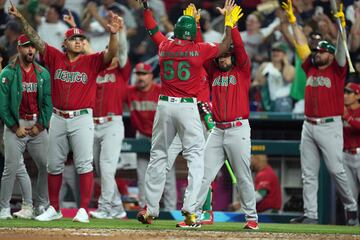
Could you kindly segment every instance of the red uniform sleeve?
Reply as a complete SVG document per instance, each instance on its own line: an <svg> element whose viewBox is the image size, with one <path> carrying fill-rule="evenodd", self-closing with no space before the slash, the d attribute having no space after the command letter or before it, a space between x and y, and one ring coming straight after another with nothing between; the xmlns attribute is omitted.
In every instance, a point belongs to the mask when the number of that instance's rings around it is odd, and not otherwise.
<svg viewBox="0 0 360 240"><path fill-rule="evenodd" d="M197 31L196 35L195 42L203 42L203 39L200 26L198 23L197 27Z"/></svg>
<svg viewBox="0 0 360 240"><path fill-rule="evenodd" d="M256 184L255 189L257 191L263 189L268 190L266 191L270 191L271 189L269 178L264 174L260 173L260 175L259 173L257 177L256 175L256 182L255 180Z"/></svg>
<svg viewBox="0 0 360 240"><path fill-rule="evenodd" d="M166 40L166 37L160 32L155 20L150 9L145 9L144 12L143 17L144 15L144 20L145 26L153 42L158 46L159 46L162 41Z"/></svg>
<svg viewBox="0 0 360 240"><path fill-rule="evenodd" d="M311 57L312 59L311 53L306 60L302 63L302 67L305 73L309 71L308 70L310 69L312 63L311 62Z"/></svg>
<svg viewBox="0 0 360 240"><path fill-rule="evenodd" d="M240 32L239 32L237 27L236 27L231 30L231 34L233 42L234 48L234 53L237 65L239 67L243 69L246 68L250 70L250 61L245 49L244 44L241 37Z"/></svg>
<svg viewBox="0 0 360 240"><path fill-rule="evenodd" d="M360 130L360 122L359 120L352 117L348 115L344 117L347 122L354 128L358 130Z"/></svg>
<svg viewBox="0 0 360 240"><path fill-rule="evenodd" d="M214 43L197 43L199 46L201 54L202 57L203 55L203 60L204 62L210 59L212 59L218 56L219 49L218 44Z"/></svg>
<svg viewBox="0 0 360 240"><path fill-rule="evenodd" d="M45 49L44 54L40 54L41 61L43 61L44 65L48 67L51 66L55 66L56 62L58 61L58 57L56 56L63 55L64 55L64 53L55 48L51 46L46 43L45 45Z"/></svg>

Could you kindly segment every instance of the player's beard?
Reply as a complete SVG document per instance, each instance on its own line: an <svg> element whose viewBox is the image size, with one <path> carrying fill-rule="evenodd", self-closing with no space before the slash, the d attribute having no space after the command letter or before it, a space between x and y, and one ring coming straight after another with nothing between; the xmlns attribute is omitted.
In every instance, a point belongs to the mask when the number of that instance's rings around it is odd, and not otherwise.
<svg viewBox="0 0 360 240"><path fill-rule="evenodd" d="M225 72L229 71L232 67L232 63L228 64L224 63L219 63L219 65L218 66L221 71Z"/></svg>
<svg viewBox="0 0 360 240"><path fill-rule="evenodd" d="M35 54L33 53L29 53L27 54L22 56L22 60L26 63L28 64L33 63L35 56Z"/></svg>
<svg viewBox="0 0 360 240"><path fill-rule="evenodd" d="M141 90L143 90L147 88L148 84L145 83L147 82L141 79L139 79L138 81L137 79L136 86L137 88Z"/></svg>
<svg viewBox="0 0 360 240"><path fill-rule="evenodd" d="M327 65L329 62L330 61L329 58L323 59L317 54L314 56L314 59L316 66L320 67L323 66Z"/></svg>

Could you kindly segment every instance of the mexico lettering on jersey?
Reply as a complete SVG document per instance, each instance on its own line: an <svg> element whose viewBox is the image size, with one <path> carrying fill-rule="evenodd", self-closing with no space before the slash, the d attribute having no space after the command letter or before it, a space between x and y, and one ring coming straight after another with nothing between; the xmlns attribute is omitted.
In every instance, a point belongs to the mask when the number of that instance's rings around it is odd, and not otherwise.
<svg viewBox="0 0 360 240"><path fill-rule="evenodd" d="M162 83L161 94L169 96L180 97L197 97L200 88L202 72L202 66L204 62L217 56L218 52L218 46L211 43L195 43L191 41L181 40L179 39L171 40L166 39L159 46L159 52L160 76Z"/></svg>
<svg viewBox="0 0 360 240"><path fill-rule="evenodd" d="M123 68L118 67L110 69L106 69L99 73L96 79L97 88L96 93L96 98L94 112L94 117L102 117L110 115L122 115L123 112L122 103L124 92L126 89L127 84L130 77L131 69L130 63L128 61Z"/></svg>
<svg viewBox="0 0 360 240"><path fill-rule="evenodd" d="M302 65L307 77L305 92L305 115L309 117L321 117L338 116L343 114L344 102L343 91L344 85L347 69L347 65L340 67L337 63L335 59L331 65L324 69L319 69L312 64L310 55Z"/></svg>
<svg viewBox="0 0 360 240"><path fill-rule="evenodd" d="M348 108L347 110L350 117L349 123L348 121L344 121L343 128L344 145L344 149L354 149L360 147L360 108L354 109L355 110Z"/></svg>
<svg viewBox="0 0 360 240"><path fill-rule="evenodd" d="M36 74L34 69L34 65L32 65L31 69L27 72L22 68L21 67L22 71L21 70L22 75L21 80L22 78L22 96L20 105L19 109L19 113L20 115L25 114L37 114L39 113L38 109L37 90L37 81Z"/></svg>
<svg viewBox="0 0 360 240"><path fill-rule="evenodd" d="M153 124L154 119L161 87L159 85L153 84L149 91L145 92L138 90L135 86L128 87L127 92L126 90L125 100L129 107L131 112L131 122L134 128L142 134L146 136L151 137Z"/></svg>
<svg viewBox="0 0 360 240"><path fill-rule="evenodd" d="M87 108L94 108L95 102L96 86L96 82L95 80L99 72L101 72L106 67L103 62L103 52L86 55L81 55L76 61L70 62L66 55L66 54L47 44L46 45L45 54L41 56L44 62L44 64L49 70L51 78L51 86L53 107L63 110L73 110Z"/></svg>

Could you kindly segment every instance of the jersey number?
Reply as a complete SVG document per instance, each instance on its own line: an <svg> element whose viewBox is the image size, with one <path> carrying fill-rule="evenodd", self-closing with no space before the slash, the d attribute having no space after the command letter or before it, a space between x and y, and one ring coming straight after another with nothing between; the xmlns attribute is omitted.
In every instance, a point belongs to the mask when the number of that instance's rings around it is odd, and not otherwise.
<svg viewBox="0 0 360 240"><path fill-rule="evenodd" d="M181 81L185 81L189 79L190 77L190 73L189 69L190 65L187 61L180 61L178 65L177 72L177 76ZM174 66L174 61L170 60L168 60L163 62L164 76L165 79L167 80L171 80L174 78L175 72Z"/></svg>

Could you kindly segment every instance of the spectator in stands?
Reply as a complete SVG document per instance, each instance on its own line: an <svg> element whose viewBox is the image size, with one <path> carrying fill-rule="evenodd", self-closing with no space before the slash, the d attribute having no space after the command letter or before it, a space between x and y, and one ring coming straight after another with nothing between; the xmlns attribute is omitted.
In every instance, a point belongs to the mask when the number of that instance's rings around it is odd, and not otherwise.
<svg viewBox="0 0 360 240"><path fill-rule="evenodd" d="M3 36L6 26L6 24L10 19L9 15L7 14L5 10L5 6L6 0L0 0L0 37Z"/></svg>
<svg viewBox="0 0 360 240"><path fill-rule="evenodd" d="M94 51L99 51L104 49L106 45L110 35L106 32L108 21L108 12L111 11L120 16L124 19L127 29L127 37L135 36L137 27L135 20L131 13L127 7L121 4L115 2L115 0L104 0L99 8L94 1L90 1L87 5L84 11L84 17L82 21L82 26L89 34L90 40Z"/></svg>
<svg viewBox="0 0 360 240"><path fill-rule="evenodd" d="M125 101L129 107L131 115L131 120L133 127L137 130L136 137L138 139L146 139L151 140L153 123L158 100L160 92L160 86L154 83L153 79L152 68L149 64L143 63L139 63L135 66L136 82L135 86L131 86L126 92ZM176 208L177 197L176 186L175 167L172 167L172 169L168 169L163 196L165 210L175 210ZM142 210L146 206L145 197L145 174L150 158L149 152L146 154L138 154L137 163L137 170L139 194L139 206Z"/></svg>
<svg viewBox="0 0 360 240"><path fill-rule="evenodd" d="M287 54L286 54L288 50L285 44L281 42L276 42L278 43L273 44L271 54L271 62L266 62L262 64L256 72L256 76L253 82L253 86L261 86L261 92L263 109L267 111L286 112L292 111L292 100L290 96L291 83L294 79L295 67L289 63Z"/></svg>
<svg viewBox="0 0 360 240"><path fill-rule="evenodd" d="M251 169L256 173L254 182L256 193L255 191L256 201L256 209L258 213L264 212L269 213L276 213L280 210L282 205L281 188L280 183L278 177L271 166L268 163L268 159L266 155L259 154L261 155L253 155L251 162ZM228 206L230 211L238 211L242 208L239 201L236 201Z"/></svg>
<svg viewBox="0 0 360 240"><path fill-rule="evenodd" d="M14 20L9 20L11 21L7 22L4 34L0 39L0 47L2 47L7 50L7 55L8 55L10 59L16 55L17 51L17 40L21 33L22 32L20 24Z"/></svg>
<svg viewBox="0 0 360 240"><path fill-rule="evenodd" d="M61 20L61 8L54 4L49 6L44 17L41 18L41 22L38 27L38 33L41 38L47 43L51 45L60 50L62 50L62 47L64 39L64 33L68 28L68 26L62 21Z"/></svg>
<svg viewBox="0 0 360 240"><path fill-rule="evenodd" d="M65 8L66 0L53 0L53 4L57 6L61 11L60 21L61 20L63 20L64 15L68 15L71 14L73 16L76 26L80 27L81 26L81 22L78 13L73 10L74 9ZM71 27L70 25L67 26ZM64 21L65 23L67 22L65 21Z"/></svg>
<svg viewBox="0 0 360 240"><path fill-rule="evenodd" d="M204 42L214 42L218 43L221 42L222 38L222 34L214 30L211 25L211 17L208 11L204 10L201 10L200 13L201 17L200 18L200 25Z"/></svg>
<svg viewBox="0 0 360 240"><path fill-rule="evenodd" d="M360 40L359 36L360 30L360 4L359 0L356 8L354 8L355 13L354 14L354 21L351 28L349 36L349 50L352 52L357 52L360 46Z"/></svg>

